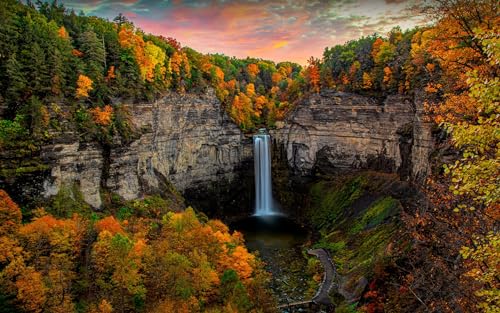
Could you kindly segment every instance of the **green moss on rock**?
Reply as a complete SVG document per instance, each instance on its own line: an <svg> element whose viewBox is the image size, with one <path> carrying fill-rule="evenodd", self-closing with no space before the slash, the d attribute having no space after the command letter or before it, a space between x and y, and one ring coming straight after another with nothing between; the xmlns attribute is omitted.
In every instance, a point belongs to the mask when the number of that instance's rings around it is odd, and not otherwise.
<svg viewBox="0 0 500 313"><path fill-rule="evenodd" d="M368 172L336 177L316 182L312 185L309 194L311 203L307 209L312 225L319 233L319 240L311 245L316 248L325 248L330 252L341 279L341 294L333 297L337 306L343 306L347 312L355 312L355 308L346 305L346 301L356 301L362 293L367 283L374 275L374 268L379 264L384 264L389 256L387 248L392 241L399 226L398 214L401 208L400 201L391 196L391 190L399 184L396 177L392 175Z"/></svg>
<svg viewBox="0 0 500 313"><path fill-rule="evenodd" d="M92 212L91 208L85 201L81 192L76 184L70 186L62 185L56 196L52 198L46 210L54 216L68 218L76 213L85 216L89 216Z"/></svg>
<svg viewBox="0 0 500 313"><path fill-rule="evenodd" d="M399 201L389 196L387 197L381 198L375 202L369 207L361 218L356 221L349 231L350 234L356 234L365 229L370 228L382 223L390 217L397 213L399 208Z"/></svg>
<svg viewBox="0 0 500 313"><path fill-rule="evenodd" d="M342 216L345 210L357 199L363 194L364 188L368 182L364 176L360 175L350 180L337 182L325 181L318 182L312 186L310 192L312 203L309 213L312 223L317 229L324 230L331 229Z"/></svg>

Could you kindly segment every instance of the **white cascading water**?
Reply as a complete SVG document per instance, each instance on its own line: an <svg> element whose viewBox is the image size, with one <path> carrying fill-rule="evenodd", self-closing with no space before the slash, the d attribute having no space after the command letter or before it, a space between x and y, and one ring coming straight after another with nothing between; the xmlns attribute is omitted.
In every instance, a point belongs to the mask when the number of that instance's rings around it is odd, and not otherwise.
<svg viewBox="0 0 500 313"><path fill-rule="evenodd" d="M255 180L255 215L270 215L277 214L273 210L271 171L270 144L270 136L266 133L265 129L260 129L258 134L253 136L254 148L254 158Z"/></svg>

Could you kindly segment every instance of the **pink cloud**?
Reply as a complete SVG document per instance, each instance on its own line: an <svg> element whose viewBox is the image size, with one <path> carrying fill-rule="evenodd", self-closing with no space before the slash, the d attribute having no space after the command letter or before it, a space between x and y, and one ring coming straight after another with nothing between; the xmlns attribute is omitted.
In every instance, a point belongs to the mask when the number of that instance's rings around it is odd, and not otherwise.
<svg viewBox="0 0 500 313"><path fill-rule="evenodd" d="M153 21L149 15L128 15L136 24L147 32L176 38L184 45L205 53L220 53L243 58L248 56L274 60L278 62L287 60L304 64L310 56L321 57L325 47L345 42L363 35L368 35L375 29L369 24L379 24L379 17L359 16L360 5L351 5L357 16L338 16L344 13L341 8L335 8L323 3L304 1L298 1L291 4L282 0L277 1L251 2L211 2L204 5L190 6L177 2L155 16ZM400 6L402 1L396 0L390 1L378 0L382 3L375 5ZM373 9L371 2L369 7Z"/></svg>

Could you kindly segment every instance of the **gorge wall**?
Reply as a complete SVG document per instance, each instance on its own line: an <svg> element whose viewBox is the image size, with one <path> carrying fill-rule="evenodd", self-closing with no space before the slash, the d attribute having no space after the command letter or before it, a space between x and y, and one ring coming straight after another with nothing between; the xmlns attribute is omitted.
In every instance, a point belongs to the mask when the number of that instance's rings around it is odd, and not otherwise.
<svg viewBox="0 0 500 313"><path fill-rule="evenodd" d="M132 122L141 134L138 139L128 144L123 144L117 139L110 149L105 150L98 144L81 143L77 140L62 140L63 136L55 140L54 144L44 147L41 157L51 166L50 174L43 180L43 195L47 197L55 195L63 185L78 185L86 202L98 209L102 205L101 192L102 186L128 200L134 199L150 193L159 193L171 184L181 193L196 187L203 188L214 182L224 181L230 182L237 176L237 169L247 158L252 158L250 145L245 149L245 138L237 126L229 120L213 92L209 90L205 95L183 95L172 93L153 103L126 105L132 115Z"/></svg>
<svg viewBox="0 0 500 313"><path fill-rule="evenodd" d="M51 144L42 147L39 158L45 167L42 171L6 179L0 177L0 188L5 188L18 199L34 199L33 193L44 199L55 195L65 186L78 188L86 202L96 209L102 206L102 190L106 189L128 200L170 189L172 185L202 209L221 210L233 207L239 211L242 206L251 211L253 196L253 155L251 138L244 135L225 113L213 91L199 95L170 93L154 103L127 104L138 135L132 142L122 142L117 136L111 146L104 147L97 143L81 141L75 131L66 131L53 137ZM285 122L278 122L277 129L271 131L275 152L280 151L281 172L286 171L278 180L289 180L290 176L302 176L322 172L369 168L390 172L399 172L403 179L423 179L428 171L428 159L433 146L430 126L421 119L421 101L408 99L398 96L390 96L380 103L373 99L357 95L326 91L303 100ZM7 153L0 153L0 160L5 163ZM279 172L277 165L272 172Z"/></svg>
<svg viewBox="0 0 500 313"><path fill-rule="evenodd" d="M284 152L289 167L298 175L306 175L326 171L335 172L366 168L388 172L399 172L402 179L422 180L429 171L428 159L434 145L431 133L431 125L422 120L423 101L396 96L389 96L382 102L363 96L326 90L317 95L313 95L303 100L285 122L280 124L272 133L276 144Z"/></svg>

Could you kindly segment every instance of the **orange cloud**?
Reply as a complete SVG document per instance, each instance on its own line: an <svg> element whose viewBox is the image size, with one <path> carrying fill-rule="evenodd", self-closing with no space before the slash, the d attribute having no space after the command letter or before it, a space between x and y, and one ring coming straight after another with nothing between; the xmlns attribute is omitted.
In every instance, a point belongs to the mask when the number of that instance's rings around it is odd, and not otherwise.
<svg viewBox="0 0 500 313"><path fill-rule="evenodd" d="M278 49L284 47L288 45L288 41L277 41L279 42L275 42L273 45L273 48L276 49Z"/></svg>

